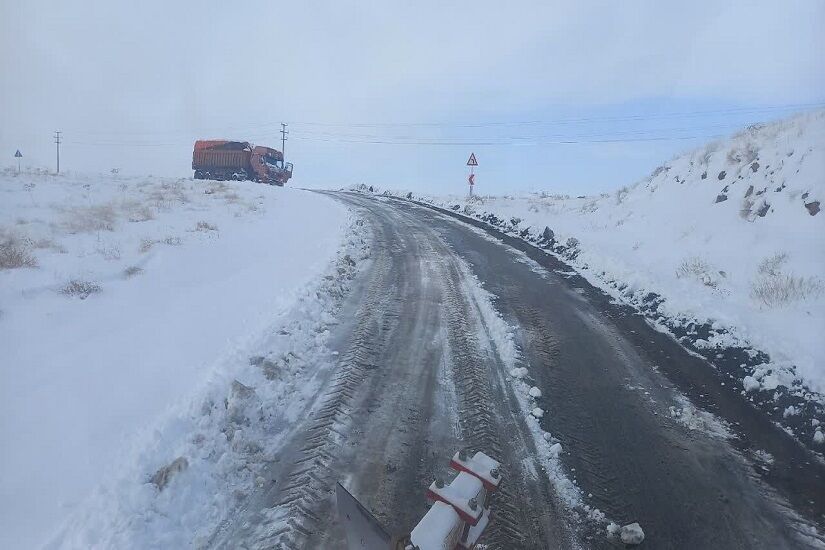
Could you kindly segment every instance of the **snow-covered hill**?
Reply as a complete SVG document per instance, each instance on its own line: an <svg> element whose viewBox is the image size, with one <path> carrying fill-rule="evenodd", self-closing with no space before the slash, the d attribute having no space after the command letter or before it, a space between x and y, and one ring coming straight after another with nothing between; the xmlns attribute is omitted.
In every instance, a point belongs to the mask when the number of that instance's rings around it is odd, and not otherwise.
<svg viewBox="0 0 825 550"><path fill-rule="evenodd" d="M124 547L113 541L116 524L133 547L157 546L158 539L136 539L124 524L133 520L143 525L141 533L152 532L150 513L157 491L148 481L159 467L176 459L195 428L205 433L214 456L222 454L219 416L190 415L191 407L199 411L206 397L220 402L232 393L234 379L250 368L249 353L261 353L253 344L294 317L289 313L305 295L307 285L330 284L322 276L333 269L350 218L346 209L327 197L287 188L276 188L247 182L223 183L176 179L44 174L0 172L0 472L0 547L29 548L42 545L67 517L79 517L61 543L68 547ZM218 465L189 456L190 472L200 493L184 492L182 503L166 496L166 506L176 506L174 513L156 514L182 523L214 520L210 480L220 468L232 470L231 458ZM261 383L258 392L270 391L274 408L277 393L291 390ZM308 316L321 310L311 300L299 306ZM93 504L83 503L101 483ZM165 531L192 535L184 527ZM215 433L208 432L208 420L213 421Z"/></svg>
<svg viewBox="0 0 825 550"><path fill-rule="evenodd" d="M487 221L530 239L538 239L546 227L553 232L554 244L587 278L626 300L641 302L651 291L665 299L658 311L673 319L706 321L721 330L695 342L709 349L734 345L755 348L770 355L770 360L741 378L744 391L769 391L797 380L820 393L825 392L825 212L820 211L825 201L825 111L817 111L770 124L752 126L727 139L717 141L665 163L644 180L610 194L576 198L545 193L521 197L428 197L422 198ZM803 437L816 436L809 424Z"/></svg>

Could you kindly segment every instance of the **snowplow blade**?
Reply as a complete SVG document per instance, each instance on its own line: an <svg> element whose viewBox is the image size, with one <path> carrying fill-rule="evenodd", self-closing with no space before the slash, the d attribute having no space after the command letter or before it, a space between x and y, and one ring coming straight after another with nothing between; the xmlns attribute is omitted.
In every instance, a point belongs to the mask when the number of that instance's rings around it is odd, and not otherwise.
<svg viewBox="0 0 825 550"><path fill-rule="evenodd" d="M339 520L344 529L349 550L389 550L393 548L393 539L373 515L351 494L340 484L340 483L336 483L336 497Z"/></svg>

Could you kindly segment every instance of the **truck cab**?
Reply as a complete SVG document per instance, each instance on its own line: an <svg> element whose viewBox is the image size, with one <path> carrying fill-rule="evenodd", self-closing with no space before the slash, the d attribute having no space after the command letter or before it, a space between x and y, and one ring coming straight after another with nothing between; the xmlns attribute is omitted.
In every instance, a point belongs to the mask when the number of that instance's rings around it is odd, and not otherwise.
<svg viewBox="0 0 825 550"><path fill-rule="evenodd" d="M252 152L251 163L259 181L279 185L283 185L291 178L293 167L292 163L285 163L282 152L272 148L261 146L255 146Z"/></svg>

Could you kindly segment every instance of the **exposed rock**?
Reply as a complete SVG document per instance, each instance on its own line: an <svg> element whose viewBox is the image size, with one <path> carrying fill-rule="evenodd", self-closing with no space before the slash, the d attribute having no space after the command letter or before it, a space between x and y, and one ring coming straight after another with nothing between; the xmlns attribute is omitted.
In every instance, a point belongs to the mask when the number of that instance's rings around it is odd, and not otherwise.
<svg viewBox="0 0 825 550"><path fill-rule="evenodd" d="M718 194L714 202L717 203L723 202L727 200L727 195L723 194Z"/></svg>
<svg viewBox="0 0 825 550"><path fill-rule="evenodd" d="M186 457L179 457L169 464L161 468L151 477L150 481L161 491L168 485L174 475L184 470L189 466Z"/></svg>
<svg viewBox="0 0 825 550"><path fill-rule="evenodd" d="M757 215L764 218L769 211L770 209L770 204L766 202L756 211Z"/></svg>
<svg viewBox="0 0 825 550"><path fill-rule="evenodd" d="M701 175L701 179L703 180L707 178L707 171L704 171Z"/></svg>
<svg viewBox="0 0 825 550"><path fill-rule="evenodd" d="M636 522L621 527L620 536L622 542L627 545L639 545L644 539L644 533L640 525Z"/></svg>
<svg viewBox="0 0 825 550"><path fill-rule="evenodd" d="M267 359L265 359L257 365L261 370L265 377L269 380L274 380L278 378L279 373L282 369L282 366L277 362Z"/></svg>
<svg viewBox="0 0 825 550"><path fill-rule="evenodd" d="M805 203L805 206L809 213L809 214L813 216L820 212L820 202L818 201L814 201L809 203Z"/></svg>
<svg viewBox="0 0 825 550"><path fill-rule="evenodd" d="M760 166L758 162L754 161L750 166L751 170L754 172L756 172L759 168Z"/></svg>
<svg viewBox="0 0 825 550"><path fill-rule="evenodd" d="M233 380L231 388L230 399L247 399L256 393L252 387L245 385L237 380Z"/></svg>
<svg viewBox="0 0 825 550"><path fill-rule="evenodd" d="M546 226L541 236L544 241L548 242L552 242L555 240L555 236L553 231L548 227Z"/></svg>
<svg viewBox="0 0 825 550"><path fill-rule="evenodd" d="M250 399L255 396L255 392L253 388L243 384L237 380L233 380L229 397L226 399L225 404L229 421L234 424L242 424L247 425L249 421L246 414L247 406Z"/></svg>
<svg viewBox="0 0 825 550"><path fill-rule="evenodd" d="M754 189L754 185L750 185L747 190L745 194L745 197L750 197L753 193Z"/></svg>
<svg viewBox="0 0 825 550"><path fill-rule="evenodd" d="M722 170L718 175L718 180L724 180L726 176L726 171Z"/></svg>
<svg viewBox="0 0 825 550"><path fill-rule="evenodd" d="M750 376L745 376L743 380L742 380L745 391L750 392L758 390L761 386L760 382L754 377L749 375Z"/></svg>

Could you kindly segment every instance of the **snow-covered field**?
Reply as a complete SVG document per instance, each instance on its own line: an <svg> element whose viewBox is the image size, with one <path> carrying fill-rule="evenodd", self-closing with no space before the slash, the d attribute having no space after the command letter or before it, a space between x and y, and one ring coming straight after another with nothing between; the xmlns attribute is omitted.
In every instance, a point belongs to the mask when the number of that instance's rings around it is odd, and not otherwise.
<svg viewBox="0 0 825 550"><path fill-rule="evenodd" d="M771 124L752 126L737 134L675 158L659 167L649 178L606 195L574 197L545 193L526 196L430 197L407 196L455 210L535 241L549 227L557 251L589 280L621 299L641 303L650 291L665 299L658 311L673 319L710 324L721 331L711 333L707 340L695 339L697 346L713 349L729 346L751 347L768 354L771 360L740 379L743 391L772 391L780 385L803 384L821 395L825 390L825 215L819 210L825 198L825 111L816 111ZM817 438L814 428L808 423L806 437ZM797 393L812 396L801 388Z"/></svg>
<svg viewBox="0 0 825 550"><path fill-rule="evenodd" d="M217 506L221 483L239 491L254 482L251 470L238 471L239 457L250 453L240 428L230 429L257 392L285 403L301 365L283 366L271 353L322 337L314 328L329 309L352 260L342 260L354 222L345 208L323 195L249 183L225 183L145 177L20 174L0 172L0 441L0 548L27 548L47 543L69 547L181 547L191 543L206 523L216 524L227 505ZM186 491L159 490L174 483L176 475L190 477ZM285 372L264 377L267 366ZM256 367L249 362L252 352L261 356ZM245 428L255 434L256 423L244 422ZM274 407L272 414L289 414Z"/></svg>

